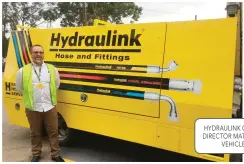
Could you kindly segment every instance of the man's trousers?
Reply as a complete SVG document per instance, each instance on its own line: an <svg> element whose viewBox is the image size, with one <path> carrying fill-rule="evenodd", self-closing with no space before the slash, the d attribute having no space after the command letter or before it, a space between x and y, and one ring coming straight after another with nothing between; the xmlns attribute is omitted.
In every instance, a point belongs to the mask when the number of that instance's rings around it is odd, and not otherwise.
<svg viewBox="0 0 244 164"><path fill-rule="evenodd" d="M51 156L54 157L59 156L60 150L59 146L58 129L58 116L56 108L54 106L54 108L46 112L41 112L31 111L27 109L26 110L26 115L28 119L28 121L30 125L30 133L32 149L32 155L35 156L41 156L42 150L42 136L43 122L44 122L49 139L50 146L51 150Z"/></svg>

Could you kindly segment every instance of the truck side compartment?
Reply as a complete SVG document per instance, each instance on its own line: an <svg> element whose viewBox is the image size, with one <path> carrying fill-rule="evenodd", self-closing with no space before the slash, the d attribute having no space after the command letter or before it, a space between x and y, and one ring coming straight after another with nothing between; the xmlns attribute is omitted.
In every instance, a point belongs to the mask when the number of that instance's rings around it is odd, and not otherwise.
<svg viewBox="0 0 244 164"><path fill-rule="evenodd" d="M57 109L64 119L68 127L150 146L214 161L229 161L229 154L222 155L197 154L194 147L194 123L199 118L232 118L232 106L236 44L236 18L164 23L156 23L125 25L82 27L50 29L30 29L26 31L11 32L3 84L4 103L11 123L28 128L28 122L25 115L25 110L21 95L15 91L15 76L17 71L26 64L31 63L30 49L31 45L38 44L43 45L45 54L45 62L52 64L58 69L61 80L61 84L58 94L58 102ZM37 37L41 33L43 37Z"/></svg>

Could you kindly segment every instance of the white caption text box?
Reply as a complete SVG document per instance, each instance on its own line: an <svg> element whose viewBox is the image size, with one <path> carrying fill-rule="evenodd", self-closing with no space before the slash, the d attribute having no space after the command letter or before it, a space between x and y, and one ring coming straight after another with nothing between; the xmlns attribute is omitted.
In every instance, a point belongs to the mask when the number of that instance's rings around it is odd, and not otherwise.
<svg viewBox="0 0 244 164"><path fill-rule="evenodd" d="M244 119L198 119L195 123L195 150L200 154L225 154L244 153Z"/></svg>

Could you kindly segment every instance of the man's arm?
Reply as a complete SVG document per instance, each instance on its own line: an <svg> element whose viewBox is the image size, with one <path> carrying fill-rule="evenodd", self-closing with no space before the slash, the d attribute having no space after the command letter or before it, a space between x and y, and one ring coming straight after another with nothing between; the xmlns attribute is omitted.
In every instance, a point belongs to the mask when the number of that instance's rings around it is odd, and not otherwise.
<svg viewBox="0 0 244 164"><path fill-rule="evenodd" d="M60 78L58 70L55 68L56 76L56 84L57 90L59 88L60 84Z"/></svg>
<svg viewBox="0 0 244 164"><path fill-rule="evenodd" d="M23 88L22 75L22 67L16 74L16 90L18 93L22 93Z"/></svg>

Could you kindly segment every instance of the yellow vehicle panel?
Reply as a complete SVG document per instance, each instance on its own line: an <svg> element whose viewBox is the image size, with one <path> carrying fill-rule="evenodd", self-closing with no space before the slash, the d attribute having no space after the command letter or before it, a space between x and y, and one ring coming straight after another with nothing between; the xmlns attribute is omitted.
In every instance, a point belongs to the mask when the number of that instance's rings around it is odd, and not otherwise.
<svg viewBox="0 0 244 164"><path fill-rule="evenodd" d="M132 25L116 26L109 26L89 27L79 28L81 27L50 30L44 30L42 33L42 37L51 39L50 43L38 36L41 31L37 30L30 31L30 35L33 36L32 43L43 45L45 50L53 49L44 57L46 61L58 62L58 63L62 62L68 67L72 66L72 63L89 63L95 65L97 71L101 68L105 67L109 69L109 65L115 65L121 71L123 76L120 75L114 76L114 70L107 72L100 71L99 74L93 75L95 73L85 74L86 70L81 70L80 74L75 73L71 74L71 72L63 70L61 73L63 83L65 83L67 88L85 86L84 90L92 90L87 92L88 100L86 103L80 101L81 92L66 92L59 97L60 102L65 102L69 101L70 104L82 105L109 110L117 110L123 112L154 117L159 117L159 102L155 102L143 101L135 99L121 98L121 88L129 90L133 90L134 87L122 87L131 79L131 81L136 81L136 78L126 76L130 73L132 76L136 76L138 71L143 71L147 65L151 65L162 66L164 49L166 23L159 24ZM125 66L120 66L120 64L128 67L132 67L129 73L122 72ZM160 85L157 90L149 88L147 89L138 89L148 92L154 92L160 89ZM153 76L160 79L162 75L162 72ZM135 94L141 94L138 92L129 91L126 93ZM151 75L149 74L145 74L144 80ZM112 94L116 96L104 96L104 94ZM62 55L67 56L73 56L68 58L62 58ZM64 79L72 79L72 81L64 81ZM144 67L137 67L137 65L144 65ZM85 44L87 48L82 49L78 47L85 47ZM112 85L115 83L120 83L120 85ZM131 82L131 84L138 84L135 82ZM54 49L59 49L56 51L51 51ZM120 40L121 36L125 37ZM70 63L66 63L68 59ZM119 104L119 109L116 104ZM105 65L98 65L100 64L107 64ZM162 29L159 31L156 29ZM73 72L78 70L72 70ZM103 84L97 84L98 82ZM74 97L71 99L68 97Z"/></svg>
<svg viewBox="0 0 244 164"><path fill-rule="evenodd" d="M60 73L61 85L58 94L58 104L57 108L69 127L138 143L215 161L229 161L229 154L219 157L212 155L201 155L196 153L194 147L194 123L197 118L232 118L232 104L236 41L236 18L224 19L163 23L97 26L49 29L31 29L27 31L13 32L10 39L3 84L4 101L11 123L22 126L29 127L24 111L24 106L21 97L15 90L15 76L18 69L31 61L29 49L32 44L40 44L44 47L45 55L45 62L55 65Z"/></svg>
<svg viewBox="0 0 244 164"><path fill-rule="evenodd" d="M173 58L175 60L179 63L179 68L175 71L164 73L164 78L174 78L194 80L199 78L202 82L202 89L200 94L195 94L191 92L176 91L170 90L162 90L160 94L165 94L174 99L178 106L181 123L175 126L181 125L179 126L193 129L196 118L230 118L232 115L233 83L235 59L234 51L235 53L236 42L235 44L236 36L236 19L218 19L216 20L210 20L190 21L181 23L177 22L167 23L166 51L164 57L164 63L166 63ZM167 104L161 101L160 109L168 108Z"/></svg>

